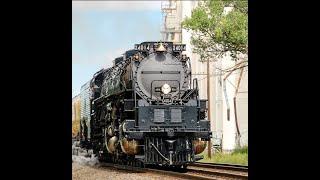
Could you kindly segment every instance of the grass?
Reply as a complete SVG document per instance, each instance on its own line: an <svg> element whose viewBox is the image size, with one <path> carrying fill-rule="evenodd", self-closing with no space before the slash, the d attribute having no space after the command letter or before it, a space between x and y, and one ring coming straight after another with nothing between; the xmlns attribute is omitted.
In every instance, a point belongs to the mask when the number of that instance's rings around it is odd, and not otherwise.
<svg viewBox="0 0 320 180"><path fill-rule="evenodd" d="M204 159L203 159L197 162L214 163L220 163L235 164L244 165L248 165L248 147L246 146L241 148L237 148L231 153L224 153L220 152L213 154L212 155L211 159L209 159L207 155L207 151L205 151L200 155L204 155Z"/></svg>

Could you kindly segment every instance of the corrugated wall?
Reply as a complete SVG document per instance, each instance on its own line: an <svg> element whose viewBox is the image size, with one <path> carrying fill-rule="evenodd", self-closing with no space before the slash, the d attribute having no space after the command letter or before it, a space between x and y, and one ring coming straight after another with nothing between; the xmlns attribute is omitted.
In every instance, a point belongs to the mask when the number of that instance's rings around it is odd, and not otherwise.
<svg viewBox="0 0 320 180"><path fill-rule="evenodd" d="M81 103L80 108L81 112L80 119L83 120L85 119L88 129L88 138L90 138L90 122L91 118L90 113L90 98L91 94L90 87L90 82L88 82L82 86L80 92L80 101Z"/></svg>

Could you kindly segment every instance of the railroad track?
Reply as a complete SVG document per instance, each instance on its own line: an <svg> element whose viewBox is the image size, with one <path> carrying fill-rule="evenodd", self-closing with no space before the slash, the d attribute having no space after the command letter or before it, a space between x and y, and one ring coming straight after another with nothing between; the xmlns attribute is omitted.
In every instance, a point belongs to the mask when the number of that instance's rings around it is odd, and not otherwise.
<svg viewBox="0 0 320 180"><path fill-rule="evenodd" d="M192 173L197 174L204 176L209 176L214 179L241 179L248 179L248 166L236 165L228 164L208 163L195 163L193 164L188 166L187 171L188 169L188 173Z"/></svg>
<svg viewBox="0 0 320 180"><path fill-rule="evenodd" d="M201 163L197 162L195 163L189 166L192 166L203 167L207 168L222 169L238 171L247 172L248 170L248 166L242 165L231 164L215 163Z"/></svg>
<svg viewBox="0 0 320 180"><path fill-rule="evenodd" d="M187 179L243 179L248 179L248 166L236 165L228 164L206 163L195 163L188 165L188 166L185 172L175 170L166 168L148 168L150 167L145 168L135 167L110 163L106 163L100 162L98 166L106 167L110 167L118 169L126 170L127 171L146 172L162 174ZM78 155L80 152L75 153Z"/></svg>
<svg viewBox="0 0 320 180"><path fill-rule="evenodd" d="M131 171L142 172L147 172L168 175L175 177L183 178L188 179L197 179L201 180L218 179L248 179L248 167L246 166L226 164L222 164L200 163L196 163L188 166L186 172L179 172L172 170L164 168L156 168L158 169L152 168L143 168L120 165L109 163L102 163L101 166L108 167L112 167L118 169Z"/></svg>

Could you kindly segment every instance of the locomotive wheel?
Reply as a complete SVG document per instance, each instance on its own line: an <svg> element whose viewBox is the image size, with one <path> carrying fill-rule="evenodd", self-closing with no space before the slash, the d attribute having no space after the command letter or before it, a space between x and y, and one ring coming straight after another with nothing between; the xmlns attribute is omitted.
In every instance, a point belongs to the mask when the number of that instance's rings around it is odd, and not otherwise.
<svg viewBox="0 0 320 180"><path fill-rule="evenodd" d="M180 172L184 172L183 173L187 172L187 165L185 164L183 165L177 166L177 170Z"/></svg>
<svg viewBox="0 0 320 180"><path fill-rule="evenodd" d="M181 165L181 166L180 169L181 167L181 172L187 172L187 165L185 164L186 165Z"/></svg>
<svg viewBox="0 0 320 180"><path fill-rule="evenodd" d="M187 172L187 165L176 165L178 166L174 166L173 168L175 171L182 172Z"/></svg>

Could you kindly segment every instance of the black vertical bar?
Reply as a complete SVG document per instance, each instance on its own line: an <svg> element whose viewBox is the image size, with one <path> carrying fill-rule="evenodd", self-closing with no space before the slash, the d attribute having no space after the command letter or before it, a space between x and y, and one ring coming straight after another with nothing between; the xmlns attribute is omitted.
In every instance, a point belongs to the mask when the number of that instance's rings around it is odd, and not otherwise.
<svg viewBox="0 0 320 180"><path fill-rule="evenodd" d="M155 151L153 151L152 156L152 161L155 162ZM154 137L152 137L152 144L154 144Z"/></svg>
<svg viewBox="0 0 320 180"><path fill-rule="evenodd" d="M160 139L156 138L157 146L156 146L159 150L159 144L158 140ZM159 156L160 155L156 154L156 161L159 162Z"/></svg>
<svg viewBox="0 0 320 180"><path fill-rule="evenodd" d="M149 161L148 160L148 139L146 136L145 141L145 148L144 146L145 150L145 162Z"/></svg>

